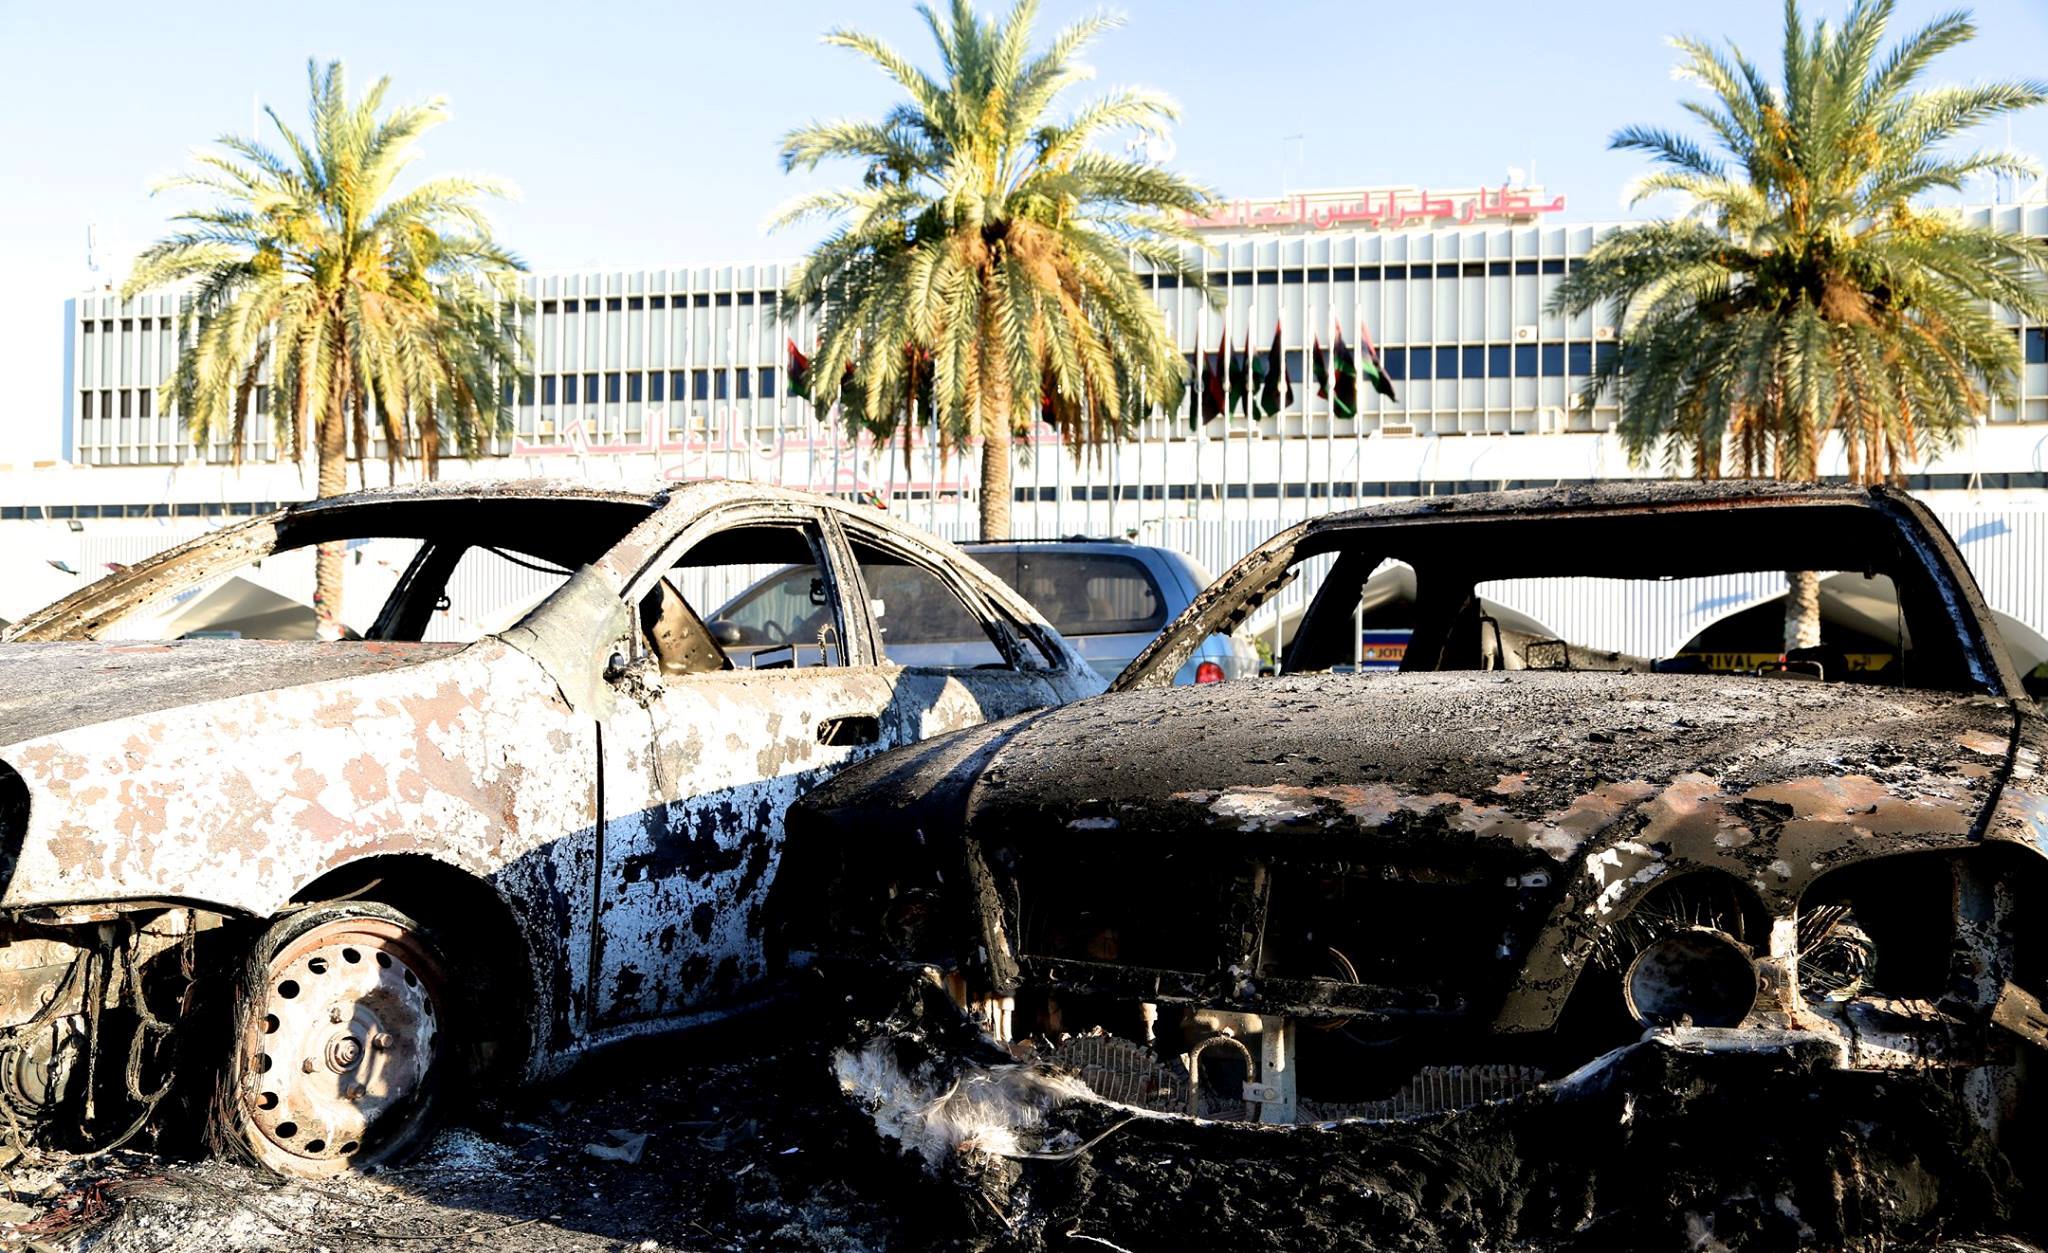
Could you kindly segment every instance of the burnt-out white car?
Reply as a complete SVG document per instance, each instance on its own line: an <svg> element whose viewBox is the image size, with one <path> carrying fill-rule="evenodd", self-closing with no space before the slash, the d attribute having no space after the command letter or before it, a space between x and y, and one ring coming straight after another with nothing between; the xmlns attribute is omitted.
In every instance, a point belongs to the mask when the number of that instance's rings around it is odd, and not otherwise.
<svg viewBox="0 0 2048 1253"><path fill-rule="evenodd" d="M747 1001L761 972L761 903L777 865L785 808L845 763L933 734L1095 693L1102 680L1021 598L946 542L839 500L739 483L700 483L640 492L533 483L381 490L300 505L222 530L105 578L16 624L0 654L0 1124L69 1147L105 1145L161 1118L165 1094L216 1081L215 1131L277 1170L317 1175L392 1157L417 1141L459 1078L498 1082L554 1072L596 1043L687 1023ZM320 544L408 553L357 640L162 639L186 606ZM493 579L531 593L502 626L466 608ZM769 577L785 592L739 625L715 613ZM918 651L920 622L949 632L942 665ZM200 1047L209 1002L229 1024L218 1048Z"/></svg>

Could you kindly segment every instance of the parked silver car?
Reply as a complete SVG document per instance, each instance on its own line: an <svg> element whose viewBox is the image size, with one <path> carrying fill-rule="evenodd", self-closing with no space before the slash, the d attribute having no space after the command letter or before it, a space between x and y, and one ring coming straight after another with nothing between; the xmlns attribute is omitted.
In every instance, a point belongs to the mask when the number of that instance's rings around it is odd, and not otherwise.
<svg viewBox="0 0 2048 1253"><path fill-rule="evenodd" d="M1107 679L1112 679L1213 580L1211 574L1192 558L1174 549L1119 540L1078 538L1053 541L1002 541L965 544L973 557L1019 592ZM1173 678L1178 685L1254 678L1260 666L1256 648L1240 634L1217 634L1205 638Z"/></svg>

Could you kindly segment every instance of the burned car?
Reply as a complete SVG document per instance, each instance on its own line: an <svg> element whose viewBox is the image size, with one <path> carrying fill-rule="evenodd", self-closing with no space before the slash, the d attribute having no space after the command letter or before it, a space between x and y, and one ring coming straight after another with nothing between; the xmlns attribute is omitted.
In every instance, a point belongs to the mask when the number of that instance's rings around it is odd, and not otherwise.
<svg viewBox="0 0 2048 1253"><path fill-rule="evenodd" d="M212 1097L217 1135L279 1171L313 1176L390 1158L414 1143L463 1081L499 1082L553 1073L596 1044L696 1020L748 1000L762 970L762 898L776 871L786 806L836 768L902 743L1100 691L1101 680L1018 596L945 542L834 498L720 481L638 491L527 483L392 488L308 503L225 528L107 577L16 624L0 652L0 1125L14 1139L103 1148L152 1123L167 1095L226 1073ZM374 598L350 640L246 638L281 619L265 610L196 638L174 638L228 580L262 580L326 547ZM739 625L717 615L766 579L786 593ZM958 635L941 663L919 654L918 622ZM213 1044L208 1006L227 1024Z"/></svg>
<svg viewBox="0 0 2048 1253"><path fill-rule="evenodd" d="M1289 528L1239 561L1162 633L1101 698L983 726L862 763L804 799L793 813L772 918L794 968L904 972L942 988L994 1042L1127 1108L1293 1127L1382 1124L1561 1091L1650 1041L1705 1052L1795 1053L1826 1070L1939 1072L1995 1138L2023 1106L2018 1083L2048 1029L2042 895L2048 807L2039 755L2048 741L1957 548L1923 506L1894 490L1720 483L1622 485L1430 499L1320 517ZM1896 605L1883 663L1850 668L1822 648L1727 673L1684 646L1650 657L1552 633L1530 606L1598 624L1569 599L1623 590L1640 611L1739 602L1743 577L1787 571L1853 571ZM1209 688L1168 686L1190 651L1295 583L1302 609L1279 676ZM1393 569L1414 589L1399 673L1358 670L1362 605ZM846 1084L878 1096L853 1059Z"/></svg>

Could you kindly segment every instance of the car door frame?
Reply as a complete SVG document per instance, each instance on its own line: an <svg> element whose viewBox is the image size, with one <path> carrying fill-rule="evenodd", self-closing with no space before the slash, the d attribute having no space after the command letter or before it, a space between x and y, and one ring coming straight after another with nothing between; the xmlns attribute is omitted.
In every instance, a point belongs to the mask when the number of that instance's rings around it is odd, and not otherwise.
<svg viewBox="0 0 2048 1253"><path fill-rule="evenodd" d="M600 825L606 832L594 853L591 898L594 920L585 1030L593 1041L637 1032L660 1022L673 1025L746 1004L750 978L743 973L741 986L698 995L685 985L690 940L679 930L677 942L675 970L659 962L639 972L656 998L652 1008L641 1002L637 987L631 1005L613 995L612 980L629 955L652 955L648 939L629 928L649 921L649 900L701 895L707 884L615 878L637 857L654 862L647 839L674 843L687 822L710 802L712 793L701 789L706 774L718 775L717 767L695 759L668 782L661 779L663 744L656 740L637 745L607 744L601 749L599 766L607 790ZM836 597L839 663L755 671L741 668L659 678L664 712L649 706L656 737L670 729L696 696L716 704L714 689L747 682L800 683L827 668L851 700L865 684L874 688L874 709L859 716L876 727L875 741L832 741L819 734L817 752L843 758L728 782L728 786L775 794L779 781L817 769L835 770L889 746L889 711L895 702L894 677L876 667L869 655L857 584L847 583L852 556L824 503L768 496L724 498L695 511L663 541L643 550L653 555L622 595L632 607L698 545L732 529L761 526L790 527L810 532L829 597ZM634 683L627 675L644 667L650 646L642 631L629 631L628 655L612 682ZM661 807L663 835L631 835L632 816ZM725 903L707 925L728 939L736 900ZM819 712L820 723L843 701L821 699L804 705ZM804 789L799 784L769 821L769 832L778 831L782 811ZM608 735L616 735L629 720L612 715L602 719ZM756 882L761 891L772 877L775 856L771 848L766 869ZM627 764L638 755L651 767L647 775Z"/></svg>
<svg viewBox="0 0 2048 1253"><path fill-rule="evenodd" d="M828 510L847 560L852 593L873 665L895 676L899 707L906 696L905 686L937 686L927 696L934 710L940 705L946 684L958 683L984 712L995 718L1063 703L1077 694L1068 681L1070 668L1079 660L1070 644L1047 628L1048 640L1021 638L1021 632L1037 625L1004 604L991 586L997 577L969 559L956 562L941 561L946 553L925 554L912 539L849 511ZM989 636L1006 663L1000 668L904 665L889 659L870 591L852 543L857 538L927 572L955 596ZM947 730L947 714L940 712L938 726L919 725L920 734L904 735L902 743ZM1035 664L1026 645L1035 646L1045 664ZM916 684L905 685L903 676L916 676Z"/></svg>

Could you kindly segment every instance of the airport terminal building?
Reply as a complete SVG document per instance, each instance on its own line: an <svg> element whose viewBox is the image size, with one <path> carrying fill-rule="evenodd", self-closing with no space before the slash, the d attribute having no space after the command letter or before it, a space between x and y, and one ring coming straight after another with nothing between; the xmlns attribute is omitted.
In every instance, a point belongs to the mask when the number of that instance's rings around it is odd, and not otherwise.
<svg viewBox="0 0 2048 1253"><path fill-rule="evenodd" d="M1018 503L1360 498L1457 489L1456 485L1630 474L1607 438L1620 414L1610 402L1586 410L1573 403L1600 358L1617 350L1615 316L1602 310L1568 319L1544 311L1552 291L1607 228L1564 220L1565 199L1539 190L1390 188L1231 202L1200 225L1219 306L1161 274L1150 281L1198 380L1180 413L1152 417L1131 443L1079 461L1030 437L1019 452ZM906 468L901 450L857 449L788 388L789 345L809 353L815 341L807 315L779 308L787 262L752 265L535 275L527 281L532 369L514 387L514 425L476 472L541 472L571 457L586 474L593 460L678 478L713 474L880 495L927 506L971 503L972 469L917 440ZM162 412L155 391L177 354L176 296L156 293L125 302L105 290L68 301L63 450L67 460L90 467L189 465L196 456L179 414ZM1215 356L1265 352L1278 328L1293 394L1274 417L1241 407L1204 420L1200 377ZM1369 335L1397 389L1392 401L1363 388L1356 417L1338 417L1313 384L1307 356L1342 335L1352 347ZM2048 433L2048 328L2018 326L2027 359L2019 405L1985 414L1985 442L2006 446L2005 431ZM1993 454L1994 463L1931 466L1924 486L2043 487L2040 458ZM2048 204L1971 210L2048 236ZM266 422L250 421L244 463L274 463L280 453ZM222 464L232 451L217 443L205 459Z"/></svg>
<svg viewBox="0 0 2048 1253"><path fill-rule="evenodd" d="M1612 224L1571 220L1564 197L1536 188L1377 188L1231 201L1197 226L1218 304L1160 274L1148 278L1197 379L1179 413L1153 415L1121 446L1073 455L1043 426L1018 441L1013 522L1018 535L1127 534L1174 543L1219 568L1289 520L1379 499L1665 473L1662 465L1632 465L1613 432L1620 415L1610 398L1588 410L1574 402L1599 360L1617 350L1618 321L1610 310L1566 318L1545 312L1552 291ZM444 462L443 475L625 479L731 477L871 497L909 520L958 537L973 532L977 478L972 459L948 455L924 432L886 449L853 440L789 390L789 347L809 354L816 340L807 314L780 308L788 261L759 264L542 274L527 279L532 368L512 386L514 425L477 462ZM196 454L179 414L163 412L155 392L177 354L177 296L152 293L127 302L102 289L68 301L62 448L69 468L0 474L0 526L51 521L82 537L81 561L129 560L178 536L312 494L312 472L283 460L268 424L252 419L239 468L222 443ZM2048 326L2015 325L2026 360L2016 406L1994 406L1958 448L1909 478L1958 532L1998 608L2048 634ZM1270 417L1251 404L1206 416L1200 379L1214 360L1266 352L1278 328L1292 397ZM1397 393L1390 401L1361 384L1356 415L1340 417L1317 391L1309 356L1341 336L1354 350L1369 336ZM2048 237L2048 204L1967 208L1969 217ZM385 478L373 455L368 481Z"/></svg>

